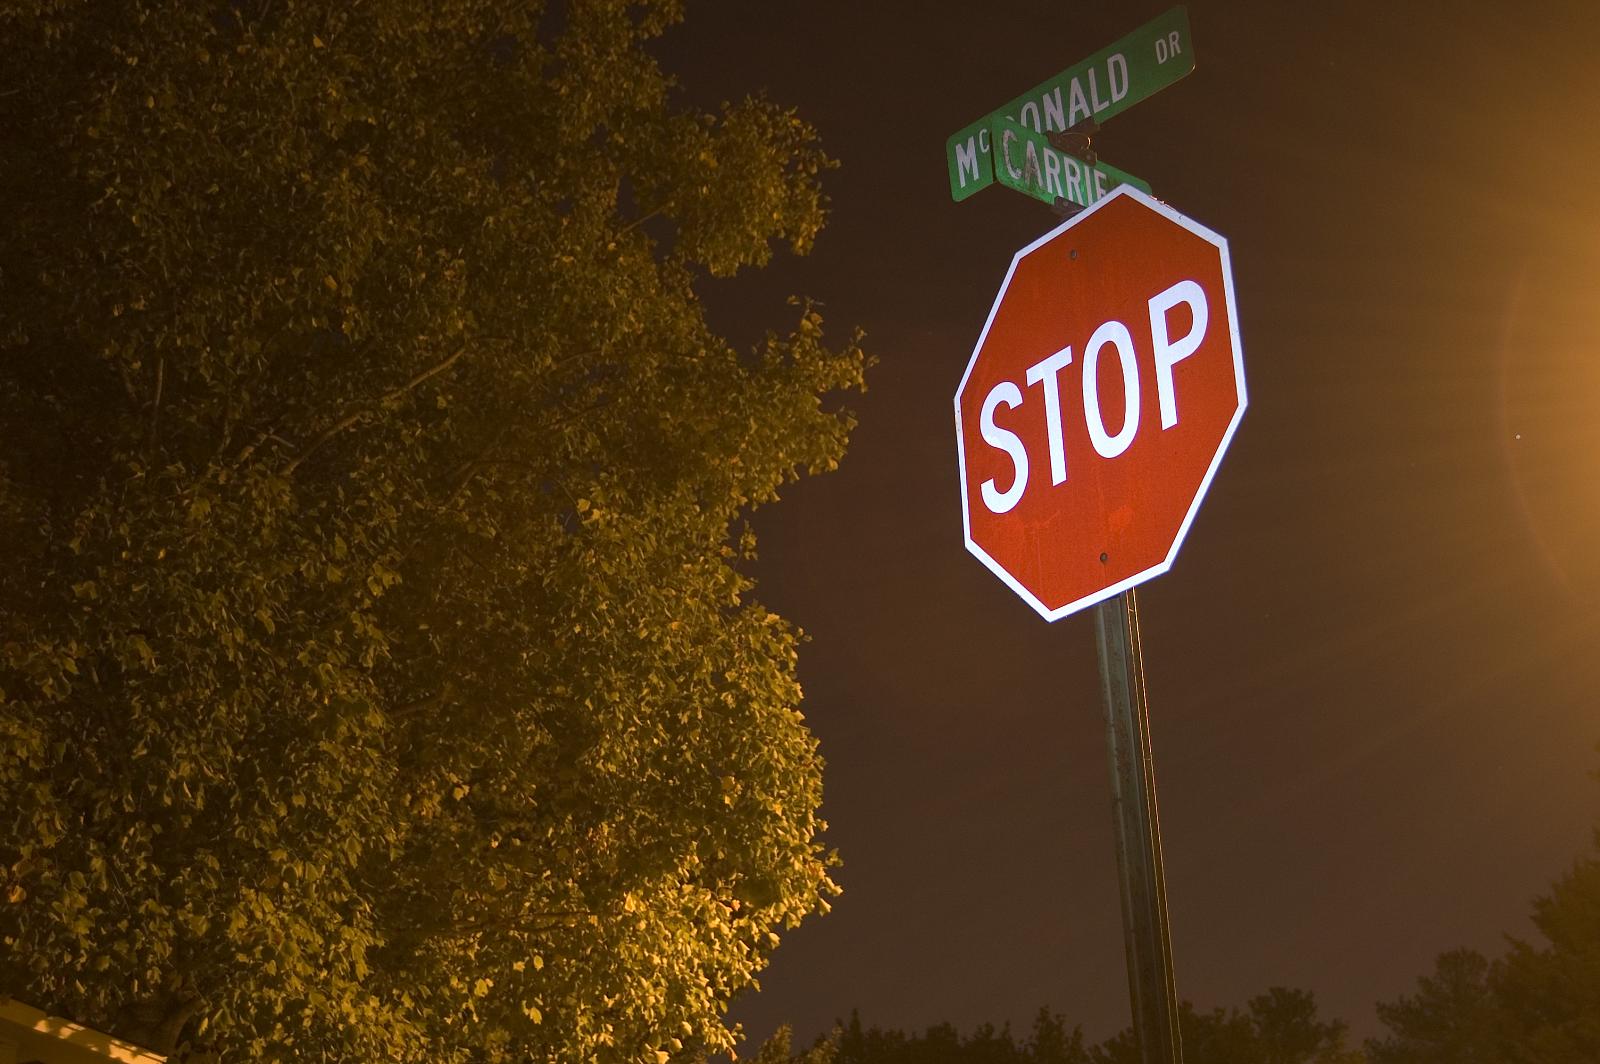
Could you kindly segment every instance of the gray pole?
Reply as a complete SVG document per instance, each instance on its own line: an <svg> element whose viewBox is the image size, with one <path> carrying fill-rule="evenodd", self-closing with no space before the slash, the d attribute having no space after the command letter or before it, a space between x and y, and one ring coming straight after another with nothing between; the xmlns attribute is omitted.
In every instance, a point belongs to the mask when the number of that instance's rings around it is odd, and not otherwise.
<svg viewBox="0 0 1600 1064"><path fill-rule="evenodd" d="M1102 692L1105 705L1125 950L1134 1030L1142 1064L1181 1064L1182 1056L1168 922L1150 734L1135 594L1131 589L1095 605L1095 627Z"/></svg>

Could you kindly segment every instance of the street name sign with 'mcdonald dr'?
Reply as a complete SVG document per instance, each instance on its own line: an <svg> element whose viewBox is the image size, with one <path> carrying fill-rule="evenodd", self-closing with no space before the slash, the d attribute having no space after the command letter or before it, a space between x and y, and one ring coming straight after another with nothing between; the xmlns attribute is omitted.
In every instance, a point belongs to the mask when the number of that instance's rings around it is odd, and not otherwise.
<svg viewBox="0 0 1600 1064"><path fill-rule="evenodd" d="M1191 73L1195 65L1187 10L1178 5L1093 55L1063 71L946 138L946 158L952 199L960 201L998 180L992 156L992 123L996 117L1008 118L1041 134L1069 129L1088 120L1102 123Z"/></svg>

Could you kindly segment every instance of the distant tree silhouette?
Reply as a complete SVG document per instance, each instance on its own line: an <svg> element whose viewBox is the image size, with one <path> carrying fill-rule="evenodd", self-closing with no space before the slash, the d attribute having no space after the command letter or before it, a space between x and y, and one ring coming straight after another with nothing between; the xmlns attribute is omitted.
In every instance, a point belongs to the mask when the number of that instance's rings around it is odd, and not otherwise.
<svg viewBox="0 0 1600 1064"><path fill-rule="evenodd" d="M838 1039L834 1037L821 1038L812 1048L791 1056L792 1030L788 1025L783 1025L764 1043L752 1059L754 1064L836 1064Z"/></svg>
<svg viewBox="0 0 1600 1064"><path fill-rule="evenodd" d="M1600 859L1590 855L1553 884L1550 894L1535 900L1533 922L1549 944L1541 948L1513 939L1509 953L1491 970L1491 986L1500 1004L1498 1014L1507 1026L1503 1058L1514 1064L1590 1064L1600 1060Z"/></svg>
<svg viewBox="0 0 1600 1064"><path fill-rule="evenodd" d="M1246 1011L1218 1008L1202 1014L1187 1002L1181 1004L1179 1018L1185 1064L1352 1064L1361 1060L1360 1053L1345 1047L1346 1025L1340 1020L1320 1020L1314 995L1308 990L1274 987L1248 1001ZM1140 1057L1130 1028L1092 1048L1088 1057L1095 1064L1140 1064Z"/></svg>
<svg viewBox="0 0 1600 1064"><path fill-rule="evenodd" d="M1185 1001L1178 1012L1185 1064L1600 1064L1600 833L1597 829L1591 849L1534 901L1532 919L1542 943L1510 938L1506 954L1493 960L1470 948L1440 953L1430 974L1419 977L1415 993L1377 1004L1377 1015L1387 1031L1358 1048L1347 1046L1347 1024L1321 1016L1311 991L1275 986L1247 1001L1245 1008L1217 1008L1203 1013ZM789 1057L786 1031L782 1055L759 1057L760 1064L1142 1064L1132 1030L1127 1028L1098 1044L1086 1045L1080 1027L1069 1028L1061 1015L1041 1008L1026 1041L1019 1041L1007 1027L981 1026L964 1038L950 1023L935 1024L919 1034L863 1026L858 1012L812 1050L833 1055Z"/></svg>
<svg viewBox="0 0 1600 1064"><path fill-rule="evenodd" d="M1366 1050L1370 1064L1408 1064L1425 1060L1434 1064L1486 1064L1500 1059L1495 1044L1499 1021L1495 1014L1497 1007L1488 983L1490 962L1477 951L1463 949L1446 952L1437 958L1433 975L1419 977L1417 994L1377 1005L1378 1016L1391 1033L1387 1037L1367 1041Z"/></svg>
<svg viewBox="0 0 1600 1064"><path fill-rule="evenodd" d="M1313 993L1303 990L1274 987L1248 1002L1248 1014L1263 1064L1332 1064L1360 1059L1360 1053L1353 1053L1344 1046L1348 1026L1341 1020L1320 1021Z"/></svg>
<svg viewBox="0 0 1600 1064"><path fill-rule="evenodd" d="M1131 1029L1126 1029L1097 1046L1086 1045L1080 1026L1068 1027L1062 1015L1040 1008L1028 1037L1019 1041L1008 1026L981 1025L964 1037L951 1023L936 1024L919 1033L863 1026L857 1011L816 1048L828 1045L835 1055L824 1058L772 1056L773 1040L763 1047L762 1064L955 1064L1141 1064ZM1275 987L1249 1001L1246 1010L1218 1009L1202 1013L1186 1002L1179 1011L1186 1064L1355 1064L1362 1059L1360 1052L1345 1047L1346 1027L1342 1021L1321 1019L1311 991ZM789 1052L786 1032L782 1052Z"/></svg>
<svg viewBox="0 0 1600 1064"><path fill-rule="evenodd" d="M1030 1042L1032 1064L1087 1064L1089 1058L1080 1026L1068 1028L1062 1015L1041 1007L1035 1017Z"/></svg>
<svg viewBox="0 0 1600 1064"><path fill-rule="evenodd" d="M950 1023L941 1023L910 1035L896 1029L863 1028L857 1011L835 1031L830 1040L836 1047L836 1055L828 1064L1091 1064L1080 1028L1068 1028L1061 1016L1041 1008L1034 1021L1029 1039L1019 1042L1007 1025L997 1028L992 1024L982 1024L965 1037Z"/></svg>
<svg viewBox="0 0 1600 1064"><path fill-rule="evenodd" d="M1473 950L1452 950L1438 957L1433 974L1419 979L1417 993L1378 1005L1378 1013L1390 1034L1366 1043L1371 1064L1592 1064L1600 1059L1600 857L1591 852L1552 885L1550 892L1534 901L1533 922L1547 943L1542 946L1512 938L1506 955L1491 961Z"/></svg>

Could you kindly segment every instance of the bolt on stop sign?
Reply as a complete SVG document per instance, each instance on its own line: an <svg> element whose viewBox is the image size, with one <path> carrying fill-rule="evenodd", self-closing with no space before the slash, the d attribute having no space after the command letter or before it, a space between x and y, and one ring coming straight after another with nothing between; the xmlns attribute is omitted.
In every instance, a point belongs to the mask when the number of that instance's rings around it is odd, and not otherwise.
<svg viewBox="0 0 1600 1064"><path fill-rule="evenodd" d="M1222 237L1141 192L1124 185L1015 255L954 398L966 547L1047 620L1056 620L1168 571L1247 404L1228 247Z"/></svg>

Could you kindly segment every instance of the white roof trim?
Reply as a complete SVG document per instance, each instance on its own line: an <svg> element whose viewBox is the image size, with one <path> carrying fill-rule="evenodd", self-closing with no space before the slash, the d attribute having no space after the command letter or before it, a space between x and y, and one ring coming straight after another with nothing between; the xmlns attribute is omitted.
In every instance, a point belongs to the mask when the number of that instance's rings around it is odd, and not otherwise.
<svg viewBox="0 0 1600 1064"><path fill-rule="evenodd" d="M8 1023L31 1033L60 1040L86 1052L126 1064L164 1064L166 1057L144 1048L60 1017L53 1016L8 996L0 996L0 1033Z"/></svg>

